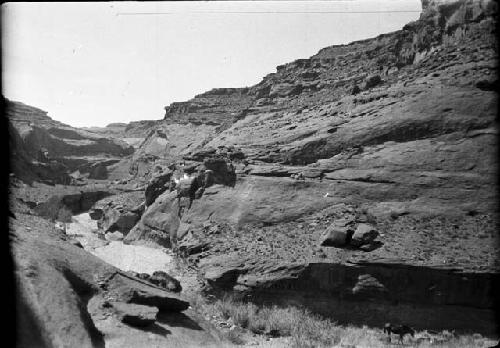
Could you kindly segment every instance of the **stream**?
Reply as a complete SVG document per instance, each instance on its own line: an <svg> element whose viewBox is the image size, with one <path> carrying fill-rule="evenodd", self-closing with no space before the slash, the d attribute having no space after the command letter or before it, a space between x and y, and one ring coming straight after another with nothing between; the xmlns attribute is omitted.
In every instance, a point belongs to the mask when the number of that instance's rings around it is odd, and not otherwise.
<svg viewBox="0 0 500 348"><path fill-rule="evenodd" d="M155 271L163 271L168 272L174 267L173 256L168 250L138 245L131 245L125 244L121 241L109 241L99 238L98 231L97 221L92 219L88 213L83 213L72 217L72 222L66 225L66 234L73 237L81 243L84 249L108 263L124 271L131 271L151 274Z"/></svg>

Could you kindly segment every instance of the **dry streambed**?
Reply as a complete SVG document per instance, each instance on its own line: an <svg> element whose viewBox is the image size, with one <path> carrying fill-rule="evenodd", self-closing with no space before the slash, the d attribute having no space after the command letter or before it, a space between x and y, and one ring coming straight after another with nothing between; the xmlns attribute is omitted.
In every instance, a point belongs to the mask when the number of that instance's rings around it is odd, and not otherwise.
<svg viewBox="0 0 500 348"><path fill-rule="evenodd" d="M72 222L67 224L66 230L66 234L73 237L81 243L84 249L108 263L124 271L131 271L150 274L159 270L167 272L173 268L173 255L164 249L155 248L137 245L131 245L125 244L120 241L109 241L101 239L97 233L98 229L96 220L92 220L88 213L85 213L73 216Z"/></svg>

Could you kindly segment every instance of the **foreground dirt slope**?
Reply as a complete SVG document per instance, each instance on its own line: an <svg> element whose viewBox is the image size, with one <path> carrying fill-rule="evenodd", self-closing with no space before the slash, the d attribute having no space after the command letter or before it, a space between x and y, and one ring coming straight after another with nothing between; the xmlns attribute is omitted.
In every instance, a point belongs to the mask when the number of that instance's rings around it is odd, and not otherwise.
<svg viewBox="0 0 500 348"><path fill-rule="evenodd" d="M38 217L17 212L16 219L11 219L11 245L16 267L15 272L17 289L18 333L18 347L135 347L165 345L180 346L219 346L223 344L208 324L186 308L190 305L177 294L166 291L108 265L67 240L66 236L55 229L51 223ZM152 318L153 324L144 329L138 324L123 322L123 313L127 313L131 316L159 312Z"/></svg>
<svg viewBox="0 0 500 348"><path fill-rule="evenodd" d="M138 177L153 176L150 187L164 186L125 240L131 243L151 242L174 247L198 268L212 289L260 294L254 297L304 305L346 321L355 318L375 325L388 316L419 327L444 325L450 328L494 332L493 295L498 283L497 202L497 69L498 49L495 36L497 5L494 1L424 1L421 18L398 31L355 43L325 48L313 57L283 65L255 86L241 89L215 89L187 101L167 106L164 120L135 153L131 169ZM351 232L361 226L378 230L377 241L360 249L350 244ZM329 246L332 233L345 233L342 248ZM435 321L429 320L437 310L444 315ZM475 294L479 288L486 293Z"/></svg>

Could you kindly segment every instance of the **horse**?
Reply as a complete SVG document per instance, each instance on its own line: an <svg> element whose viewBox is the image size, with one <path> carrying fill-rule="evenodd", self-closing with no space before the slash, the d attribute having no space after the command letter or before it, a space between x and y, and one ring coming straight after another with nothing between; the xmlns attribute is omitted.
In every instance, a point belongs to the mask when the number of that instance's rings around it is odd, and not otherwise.
<svg viewBox="0 0 500 348"><path fill-rule="evenodd" d="M403 339L406 334L410 334L413 338L415 333L415 332L411 327L404 325L400 325L394 326L389 323L386 323L384 327L384 333L387 333L389 336L389 341L391 341L391 335L392 333L400 335L399 336L399 343L403 343Z"/></svg>

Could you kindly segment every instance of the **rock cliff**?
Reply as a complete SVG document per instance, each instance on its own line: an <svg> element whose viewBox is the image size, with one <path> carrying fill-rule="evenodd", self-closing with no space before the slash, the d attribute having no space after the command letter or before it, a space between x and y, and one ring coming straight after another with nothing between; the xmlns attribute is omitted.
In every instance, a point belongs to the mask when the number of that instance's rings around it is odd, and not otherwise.
<svg viewBox="0 0 500 348"><path fill-rule="evenodd" d="M456 328L493 332L492 295L498 281L497 238L497 77L496 1L424 1L420 19L405 26L401 30L354 43L324 48L312 57L282 65L255 86L211 90L188 101L167 106L164 121L153 129L134 155L131 172L139 177L152 177L150 185L158 185L157 173L166 168L186 174L188 191L180 191L174 174L164 180L163 189L125 240L129 242L151 241L175 248L198 268L212 288L261 294L278 301L283 292L266 290L283 281L290 299L317 309L343 305L348 310L359 305L359 319L370 315L374 322L383 322L384 305L393 313L407 312L407 322L422 328L431 312L438 310ZM320 245L322 233L333 223L349 217L355 224L370 222L380 235L374 248L329 247ZM203 185L207 160L222 157L234 168L235 178L228 184ZM371 306L371 297L362 293L381 292L381 303ZM307 298L322 296L326 302L316 306ZM469 318L456 313L468 313L478 319L473 329ZM471 289L464 301L459 293L464 288ZM316 288L322 277L335 279ZM425 295L431 289L440 293L439 298ZM472 294L476 286L485 289L482 295ZM239 156L229 159L227 148ZM424 277L434 280L421 286ZM347 291L354 296L340 296ZM403 283L406 289L395 289Z"/></svg>
<svg viewBox="0 0 500 348"><path fill-rule="evenodd" d="M6 114L9 121L9 126L11 153L19 154L19 156L11 156L12 170L18 177L29 181L36 180L44 180L48 182L67 184L71 182L69 174L75 173L77 177L84 175L92 179L107 179L107 167L117 162L122 158L133 153L133 148L119 139L114 139L84 130L75 128L53 120L48 116L46 111L18 102L11 101L4 99Z"/></svg>

